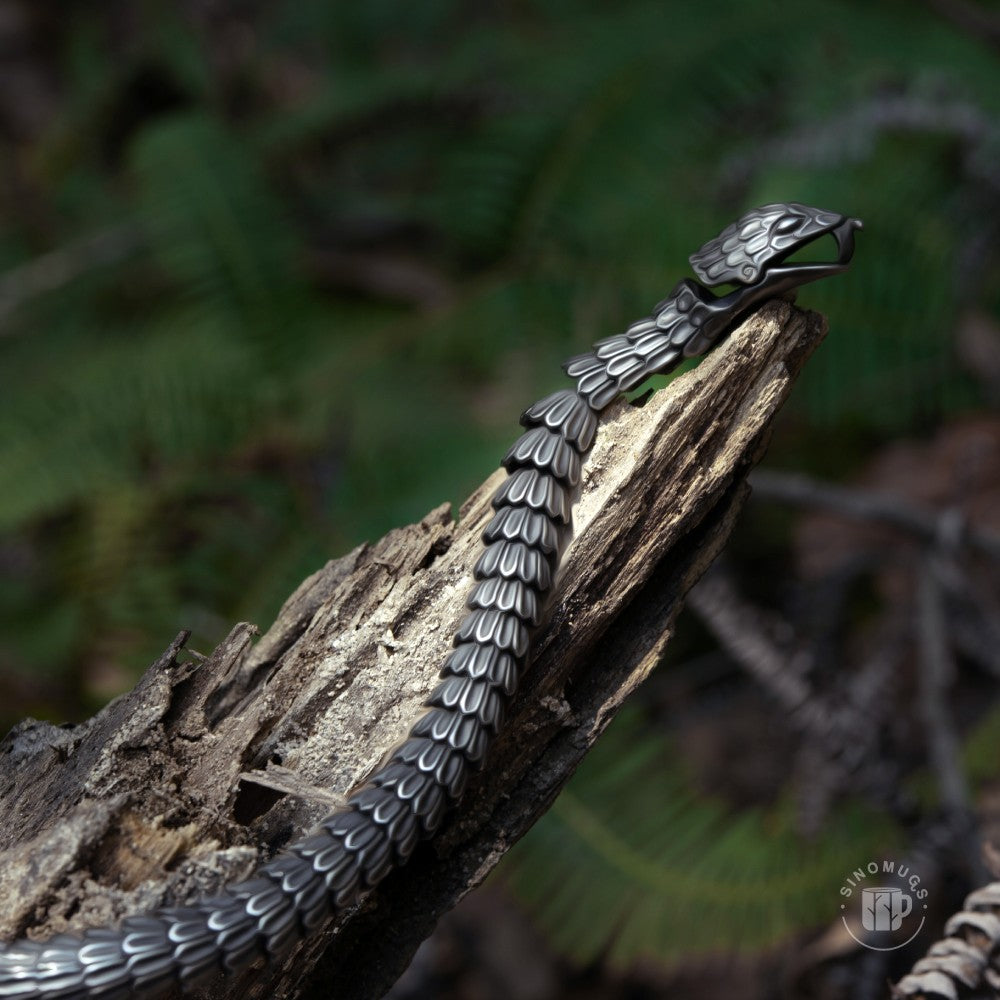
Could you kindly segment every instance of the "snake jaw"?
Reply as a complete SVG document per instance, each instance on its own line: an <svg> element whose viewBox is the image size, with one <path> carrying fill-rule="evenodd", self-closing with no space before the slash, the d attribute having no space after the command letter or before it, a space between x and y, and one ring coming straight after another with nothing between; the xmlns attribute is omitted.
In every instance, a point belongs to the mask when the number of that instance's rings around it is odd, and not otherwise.
<svg viewBox="0 0 1000 1000"><path fill-rule="evenodd" d="M833 235L837 243L839 253L837 263L846 266L852 259L855 247L854 240L854 235L857 230L863 229L863 224L860 219L852 218L846 218L843 222L832 231L831 235Z"/></svg>
<svg viewBox="0 0 1000 1000"><path fill-rule="evenodd" d="M798 286L845 272L854 254L854 233L863 226L861 220L794 203L767 206L750 211L691 257L692 265L700 277L708 274L716 285L725 280L738 286L730 292L715 299L702 287L702 313L691 317L696 328L683 344L684 357L704 353L717 343L750 308L768 298L793 295ZM831 261L795 262L787 259L809 244L828 235L832 236L837 244L837 258ZM753 284L737 278L738 273L748 277L751 270L758 278ZM662 303L668 312L676 307L675 299Z"/></svg>
<svg viewBox="0 0 1000 1000"><path fill-rule="evenodd" d="M776 258L774 264L764 270L757 288L772 295L784 293L799 285L844 272L852 259L855 247L854 236L856 231L863 228L861 220L849 217L842 217L840 222ZM832 236L837 244L838 253L836 260L823 262L789 262L786 258L806 244L827 235Z"/></svg>
<svg viewBox="0 0 1000 1000"><path fill-rule="evenodd" d="M840 272L834 269L815 272L815 264L786 264L787 259L810 244L827 235L833 235L838 244L838 265L846 266L853 251L852 232L861 225L859 221L843 215L794 202L763 205L746 213L688 258L698 278L708 286L731 284L744 287L765 286L771 281L786 280L795 269L809 281L814 272L819 276Z"/></svg>
<svg viewBox="0 0 1000 1000"><path fill-rule="evenodd" d="M787 250L777 254L762 268L760 278L757 284L739 290L743 296L725 297L722 301L738 299L747 304L794 291L798 286L824 278L840 274L847 270L855 250L854 233L864 227L860 219L840 215L839 221L809 236ZM788 257L810 243L827 235L832 236L836 242L838 252L835 260L827 261L799 262L789 261Z"/></svg>

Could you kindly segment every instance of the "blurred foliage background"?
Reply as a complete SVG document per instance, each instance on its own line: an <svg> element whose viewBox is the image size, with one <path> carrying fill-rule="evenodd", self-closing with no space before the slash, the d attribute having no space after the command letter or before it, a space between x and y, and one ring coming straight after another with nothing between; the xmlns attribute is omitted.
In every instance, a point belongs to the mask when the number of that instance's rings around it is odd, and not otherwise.
<svg viewBox="0 0 1000 1000"><path fill-rule="evenodd" d="M1000 397L1000 6L963 0L840 0L712 4L538 0L512 3L203 0L1 1L0 34L0 696L8 724L27 714L79 720L129 684L183 626L205 653L241 618L266 625L296 584L328 558L469 491L497 464L525 404L562 383L558 362L647 312L687 270L686 256L750 205L794 199L863 218L853 270L803 291L799 301L830 316L832 333L796 388L767 463L960 506L974 482L981 525L1000 518L995 405ZM781 732L767 697L692 619L636 716L624 723L509 870L530 904L544 872L588 868L593 899L537 891L533 907L572 969L673 968L685 957L749 952L773 974L778 945L836 918L841 873L874 851L908 848L921 821L942 808L916 722L901 707L892 759L910 796L905 806L845 777L808 823L790 778L803 733ZM828 652L863 643L870 622L913 611L885 581L886 551L835 526L762 505L749 511L729 557L745 594L794 622ZM967 668L965 711L955 723L970 782L988 780L999 728L989 710L996 667L986 651ZM649 768L666 779L656 809L627 795L628 777ZM851 572L806 550L814 537L855 556ZM915 705L903 670L894 705ZM754 872L751 886L731 890L735 870ZM827 611L842 610L837 641ZM943 883L964 877L941 862ZM789 859L809 878L787 879ZM723 845L709 830L738 830ZM692 880L677 898L677 869ZM689 853L708 837L715 852Z"/></svg>

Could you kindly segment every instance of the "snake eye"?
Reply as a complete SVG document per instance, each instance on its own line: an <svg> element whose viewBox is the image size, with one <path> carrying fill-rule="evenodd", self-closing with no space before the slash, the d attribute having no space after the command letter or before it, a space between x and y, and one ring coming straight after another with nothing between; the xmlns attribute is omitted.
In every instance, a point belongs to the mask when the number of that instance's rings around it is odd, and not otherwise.
<svg viewBox="0 0 1000 1000"><path fill-rule="evenodd" d="M775 227L775 232L781 234L786 234L791 232L798 228L800 221L796 216L786 216L779 221Z"/></svg>

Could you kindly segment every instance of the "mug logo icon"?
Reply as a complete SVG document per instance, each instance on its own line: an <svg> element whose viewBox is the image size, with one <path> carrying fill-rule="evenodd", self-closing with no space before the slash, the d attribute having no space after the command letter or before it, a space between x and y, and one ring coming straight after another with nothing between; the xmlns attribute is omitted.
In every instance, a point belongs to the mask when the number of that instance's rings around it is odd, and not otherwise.
<svg viewBox="0 0 1000 1000"><path fill-rule="evenodd" d="M912 909L913 901L912 897L897 887L863 888L861 905L862 923L866 930L875 932L896 931L900 929L903 919L909 915Z"/></svg>
<svg viewBox="0 0 1000 1000"><path fill-rule="evenodd" d="M841 887L841 919L848 934L863 947L878 951L891 951L905 946L919 934L926 920L928 890L923 884L921 877L908 863L889 859L873 860L860 865L846 876Z"/></svg>

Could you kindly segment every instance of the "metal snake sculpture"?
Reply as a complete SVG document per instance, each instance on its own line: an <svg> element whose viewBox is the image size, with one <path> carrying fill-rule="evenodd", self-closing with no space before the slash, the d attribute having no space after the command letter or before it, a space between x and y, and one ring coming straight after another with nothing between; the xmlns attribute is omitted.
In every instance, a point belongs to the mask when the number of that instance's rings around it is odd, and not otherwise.
<svg viewBox="0 0 1000 1000"><path fill-rule="evenodd" d="M734 284L736 289L720 296L686 278L645 318L563 365L577 388L560 390L529 406L520 420L527 429L502 459L509 476L491 499L495 514L482 535L485 548L473 571L477 582L426 712L380 770L314 831L259 867L251 878L226 887L219 895L126 918L120 928L98 928L41 942L23 940L0 947L0 997L27 1000L118 1000L156 997L175 988L188 989L224 972L238 972L262 955L276 958L407 861L419 840L436 832L449 806L460 798L471 770L481 766L526 664L531 630L537 626L569 532L573 492L598 426L598 412L655 373L667 373L685 358L708 352L756 302L788 293L801 284L844 271L853 255L856 219L794 203L768 205L749 211L689 258L695 272L708 286ZM835 262L794 263L790 255L829 234L839 248Z"/></svg>

